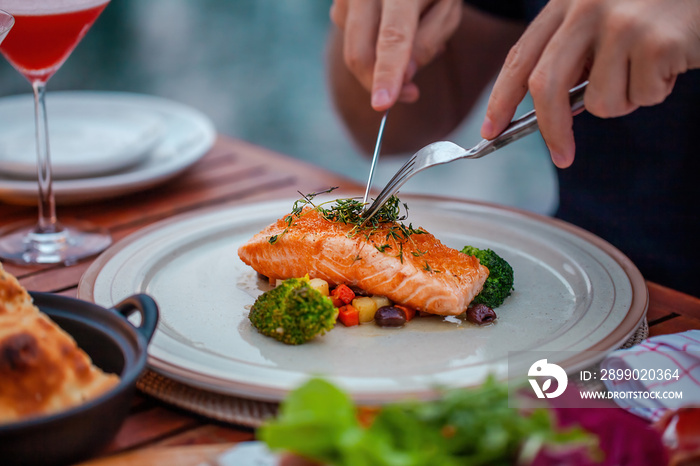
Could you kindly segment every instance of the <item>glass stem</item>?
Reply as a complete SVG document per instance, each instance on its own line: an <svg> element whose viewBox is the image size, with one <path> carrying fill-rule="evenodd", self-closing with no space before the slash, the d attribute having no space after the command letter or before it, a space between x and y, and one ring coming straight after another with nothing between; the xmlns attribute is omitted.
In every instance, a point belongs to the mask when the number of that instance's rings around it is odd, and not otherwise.
<svg viewBox="0 0 700 466"><path fill-rule="evenodd" d="M60 231L55 210L55 200L52 185L52 176L50 156L48 130L46 109L45 102L45 83L39 82L32 83L34 93L36 133L37 167L39 198L38 211L39 215L36 233L54 233Z"/></svg>

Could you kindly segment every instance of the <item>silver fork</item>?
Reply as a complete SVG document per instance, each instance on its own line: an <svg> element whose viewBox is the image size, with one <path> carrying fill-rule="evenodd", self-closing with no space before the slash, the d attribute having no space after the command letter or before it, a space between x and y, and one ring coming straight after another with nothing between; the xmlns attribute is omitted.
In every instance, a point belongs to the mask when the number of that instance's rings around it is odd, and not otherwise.
<svg viewBox="0 0 700 466"><path fill-rule="evenodd" d="M434 142L417 151L395 174L380 193L368 209L363 212L363 225L378 212L390 197L397 193L399 189L407 180L421 171L436 165L445 164L461 158L477 159L493 152L539 129L534 109L521 117L511 122L507 128L498 136L491 140L483 140L471 149L467 150L460 146L448 141ZM583 98L587 81L569 90L570 101L572 113L576 114L583 110Z"/></svg>

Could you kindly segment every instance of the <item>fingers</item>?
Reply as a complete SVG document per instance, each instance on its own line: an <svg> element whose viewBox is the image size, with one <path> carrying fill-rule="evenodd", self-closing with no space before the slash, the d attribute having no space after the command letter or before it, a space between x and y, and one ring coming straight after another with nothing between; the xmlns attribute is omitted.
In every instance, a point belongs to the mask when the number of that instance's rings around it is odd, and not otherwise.
<svg viewBox="0 0 700 466"><path fill-rule="evenodd" d="M676 45L681 39L676 38L674 34L665 29L664 33L655 34L655 40L643 39L638 42L630 54L630 75L628 91L628 101L635 106L648 106L660 103L666 99L674 87L677 75L685 72L688 68L688 61L684 55L684 48Z"/></svg>
<svg viewBox="0 0 700 466"><path fill-rule="evenodd" d="M424 66L431 62L443 49L448 40L454 33L458 27L461 20L462 8L462 2L458 0L442 0L430 6L428 10L423 12L415 37L413 55L418 67Z"/></svg>
<svg viewBox="0 0 700 466"><path fill-rule="evenodd" d="M419 1L404 2L397 0L386 0L382 3L378 0L336 0L331 7L330 14L332 20L343 32L343 57L347 67L364 88L371 92L372 105L376 110L383 111L390 107L398 100L405 102L412 102L418 99L419 94L417 86L411 82L417 69L415 60L411 60L413 44L420 13Z"/></svg>
<svg viewBox="0 0 700 466"><path fill-rule="evenodd" d="M682 41L676 32L680 27L667 28L663 26L664 10L669 8L665 4L654 8L647 4L646 17L652 21L643 19L639 12L628 5L612 5L606 5L605 11L600 15L605 19L596 47L596 58L590 73L588 90L586 96L586 108L594 115L605 118L622 116L630 113L641 106L651 106L662 102L671 92L677 75L687 70ZM680 20L672 22L680 24Z"/></svg>
<svg viewBox="0 0 700 466"><path fill-rule="evenodd" d="M572 126L573 122L569 98L569 90L580 82L591 62L596 27L593 23L597 17L594 11L585 11L596 7L596 2L568 2L552 0L526 31L511 52L496 82L490 98L485 119L482 128L482 136L488 139L496 137L511 121L518 105L529 89L538 119L539 130L548 147L555 165L563 169L573 163L575 148ZM588 100L591 83L585 95Z"/></svg>
<svg viewBox="0 0 700 466"><path fill-rule="evenodd" d="M397 100L403 87L405 73L411 59L413 44L420 15L420 7L418 3L413 1L408 2L384 1L376 43L376 58L371 89L372 89L371 105L375 110L382 111L391 107Z"/></svg>
<svg viewBox="0 0 700 466"><path fill-rule="evenodd" d="M600 15L607 18L606 27L601 29L595 45L595 60L592 65L589 76L589 82L586 93L585 100L586 109L591 113L597 116L606 118L624 115L633 111L636 107L629 99L628 90L631 74L631 65L629 51L633 45L634 36L624 32L625 24L632 24L627 17L630 13L619 8L620 13L614 13L614 8L606 7L608 12ZM610 20L611 16L618 19Z"/></svg>
<svg viewBox="0 0 700 466"><path fill-rule="evenodd" d="M435 59L437 55L443 51L448 40L454 33L460 24L462 11L462 0L440 0L430 5L431 0L423 0L423 3L429 3L420 8L428 7L422 11L413 42L411 57L404 76L403 86L398 97L398 102L412 103L418 100L420 94L417 85L411 82L418 69L428 64Z"/></svg>
<svg viewBox="0 0 700 466"><path fill-rule="evenodd" d="M371 92L373 81L373 75L375 59L375 47L377 30L379 26L381 10L379 4L373 0L358 0L353 3L353 8L347 8L343 20L338 20L344 24L343 56L347 67L358 80L364 88ZM342 10L342 4L337 7Z"/></svg>
<svg viewBox="0 0 700 466"><path fill-rule="evenodd" d="M630 75L628 95L628 105L625 113L619 113L622 115L629 113L640 106L648 106L655 105L664 101L670 94L675 84L677 73L670 71L670 66L661 64L658 68L654 67L655 72L649 72L650 65L647 60L641 59L632 59L630 67Z"/></svg>
<svg viewBox="0 0 700 466"><path fill-rule="evenodd" d="M568 167L574 161L575 145L572 127L573 119L568 91L577 84L587 64L594 38L595 25L591 24L595 16L590 12L572 8L564 18L560 26L552 36L543 51L528 80L528 84L538 119L539 128L556 166L563 168ZM626 82L626 71L622 77L616 76L622 83ZM586 93L586 98L591 87L590 81ZM593 68L598 66L595 60Z"/></svg>
<svg viewBox="0 0 700 466"><path fill-rule="evenodd" d="M384 111L398 101L413 102L419 98L419 89L412 80L417 70L431 61L444 47L447 41L459 26L462 9L462 0L335 0L330 9L330 18L343 32L343 58L349 70L371 94L371 104L375 110Z"/></svg>
<svg viewBox="0 0 700 466"><path fill-rule="evenodd" d="M675 84L676 78L679 73L675 71L672 62L682 62L683 58L671 52L665 56L664 62L658 63L652 68L648 59L635 57L631 58L629 88L628 92L629 96L630 107L629 112L635 109L639 106L648 106L655 105L664 101L670 94ZM655 71L650 73L650 68Z"/></svg>
<svg viewBox="0 0 700 466"><path fill-rule="evenodd" d="M486 139L492 139L502 132L508 125L512 119L518 105L526 94L528 89L528 80L545 47L561 23L564 13L563 8L558 7L558 2L552 1L532 23L511 50L497 78L490 96L484 121L481 130L481 135Z"/></svg>

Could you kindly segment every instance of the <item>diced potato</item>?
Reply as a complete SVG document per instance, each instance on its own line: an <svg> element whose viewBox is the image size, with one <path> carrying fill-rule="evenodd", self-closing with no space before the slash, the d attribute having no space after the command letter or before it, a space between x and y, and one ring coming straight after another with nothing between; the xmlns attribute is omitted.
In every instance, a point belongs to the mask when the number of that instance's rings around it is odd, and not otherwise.
<svg viewBox="0 0 700 466"><path fill-rule="evenodd" d="M377 310L377 305L375 301L370 297L356 297L352 302L352 306L358 310L360 323L364 323L372 321Z"/></svg>
<svg viewBox="0 0 700 466"><path fill-rule="evenodd" d="M328 282L322 279L318 278L314 278L309 281L310 286L320 292L324 296L329 296L329 286Z"/></svg>
<svg viewBox="0 0 700 466"><path fill-rule="evenodd" d="M392 303L387 297L383 296L371 296L371 297L375 302L377 306L377 310L378 309L385 306L390 306L393 304Z"/></svg>

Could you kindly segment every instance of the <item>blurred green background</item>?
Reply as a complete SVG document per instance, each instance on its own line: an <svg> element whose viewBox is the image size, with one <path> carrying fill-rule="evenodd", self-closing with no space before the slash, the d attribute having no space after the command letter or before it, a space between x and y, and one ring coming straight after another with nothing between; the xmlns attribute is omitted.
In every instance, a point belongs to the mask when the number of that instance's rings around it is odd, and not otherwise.
<svg viewBox="0 0 700 466"><path fill-rule="evenodd" d="M48 92L79 89L129 92L157 95L195 107L209 116L220 133L239 138L316 164L364 182L369 168L369 159L361 154L349 139L332 106L325 82L324 58L326 37L331 26L328 13L331 0L113 0L69 59L48 84ZM542 213L551 213L556 205L554 171L538 134L527 138L489 157L475 161L460 161L422 173L408 183L403 191L427 192L485 200L515 206ZM3 58L0 62L0 97L30 92L29 84ZM483 117L483 101L470 120L448 139L466 146L479 142L478 125ZM375 181L377 186L383 184L401 164L405 157L381 158Z"/></svg>

